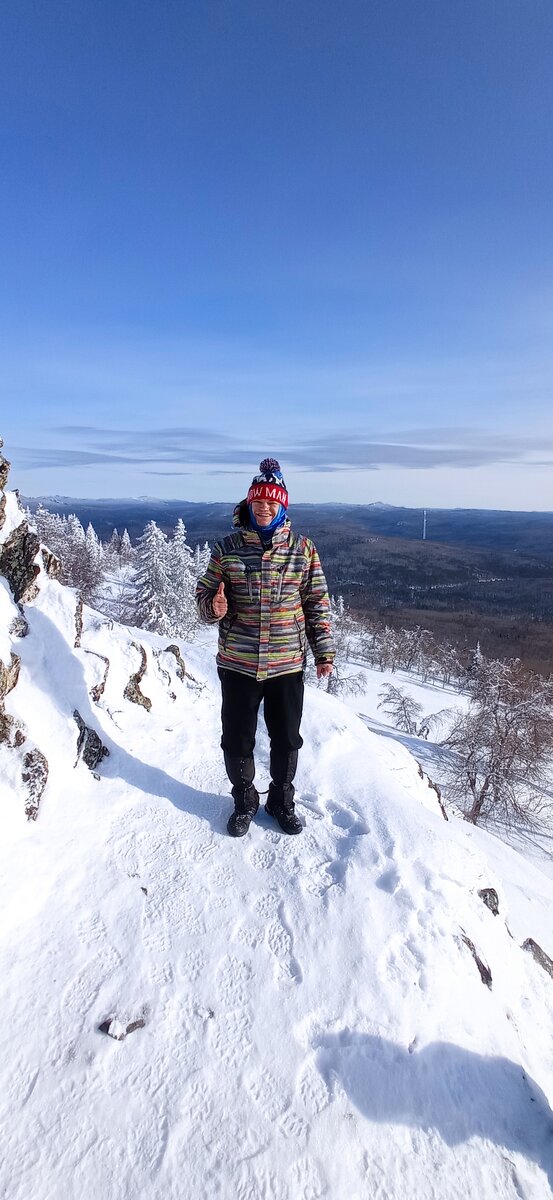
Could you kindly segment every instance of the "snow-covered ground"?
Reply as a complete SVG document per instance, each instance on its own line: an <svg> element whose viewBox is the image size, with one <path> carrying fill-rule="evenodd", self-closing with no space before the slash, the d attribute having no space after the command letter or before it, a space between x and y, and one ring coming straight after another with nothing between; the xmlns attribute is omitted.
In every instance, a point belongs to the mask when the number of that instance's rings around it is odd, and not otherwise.
<svg viewBox="0 0 553 1200"><path fill-rule="evenodd" d="M82 648L74 651L73 594L50 580L26 612L31 632L13 646L22 659L21 679L5 704L49 758L50 776L36 823L26 822L11 751L0 747L3 794L1 972L4 992L0 1068L2 1147L0 1194L7 1200L152 1200L354 1200L542 1199L553 1195L553 981L520 944L531 936L553 957L553 880L500 840L458 821L445 821L408 748L387 728L367 728L381 716L361 696L347 705L314 688L307 690L297 796L305 831L288 839L261 810L245 840L232 840L224 830L231 803L219 747L219 705L212 630L181 649L193 681L178 679L175 660L159 637L125 629L86 609ZM111 749L96 779L76 757L75 707ZM124 686L141 661L133 638L148 650L148 668L140 687L153 702L150 713L123 698ZM261 724L257 746L258 788L268 787L268 742ZM98 1030L112 1016L122 1027L144 1021L120 1043ZM486 886L498 890L500 913L494 917L477 893ZM95 704L89 690L102 679L105 665L99 654L111 660L105 695ZM491 988L484 984L464 934L491 972ZM3 589L0 621L8 620L11 601Z"/></svg>

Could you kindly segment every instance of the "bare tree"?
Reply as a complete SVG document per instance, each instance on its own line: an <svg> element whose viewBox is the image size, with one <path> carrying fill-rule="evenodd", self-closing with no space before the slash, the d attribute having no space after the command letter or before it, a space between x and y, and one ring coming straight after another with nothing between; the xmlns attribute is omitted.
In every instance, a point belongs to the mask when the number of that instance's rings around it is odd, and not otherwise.
<svg viewBox="0 0 553 1200"><path fill-rule="evenodd" d="M379 691L379 701L378 708L391 718L396 728L410 735L416 735L419 721L422 715L422 705L416 701L406 692L394 685L388 684Z"/></svg>
<svg viewBox="0 0 553 1200"><path fill-rule="evenodd" d="M398 686L388 683L379 692L380 701L377 707L391 718L396 728L412 736L416 736L428 739L429 735L441 725L446 715L446 710L423 716L423 707L411 695Z"/></svg>
<svg viewBox="0 0 553 1200"><path fill-rule="evenodd" d="M524 672L518 660L509 662L482 660L472 674L470 703L467 711L456 715L451 730L442 744L453 751L443 768L443 780L451 798L459 805L467 820L474 824L480 823L492 815L509 827L516 825L538 828L551 809L551 794L548 790L553 749L553 683Z"/></svg>
<svg viewBox="0 0 553 1200"><path fill-rule="evenodd" d="M331 597L332 625L335 648L336 653L332 673L325 681L325 689L329 694L343 696L360 694L365 689L365 678L363 672L352 672L349 661L357 652L357 644L360 632L360 627L345 604L342 595L337 598ZM307 682L316 682L316 671L313 660L309 660L306 674Z"/></svg>

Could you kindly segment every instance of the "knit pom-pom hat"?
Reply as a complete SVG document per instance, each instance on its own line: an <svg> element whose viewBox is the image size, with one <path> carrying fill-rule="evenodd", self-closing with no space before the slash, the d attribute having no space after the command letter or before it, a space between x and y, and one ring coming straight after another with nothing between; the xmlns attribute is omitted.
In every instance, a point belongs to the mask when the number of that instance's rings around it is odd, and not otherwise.
<svg viewBox="0 0 553 1200"><path fill-rule="evenodd" d="M250 506L253 501L264 499L275 501L287 509L288 505L288 494L278 460L269 457L261 461L259 474L255 476L247 494L247 502Z"/></svg>

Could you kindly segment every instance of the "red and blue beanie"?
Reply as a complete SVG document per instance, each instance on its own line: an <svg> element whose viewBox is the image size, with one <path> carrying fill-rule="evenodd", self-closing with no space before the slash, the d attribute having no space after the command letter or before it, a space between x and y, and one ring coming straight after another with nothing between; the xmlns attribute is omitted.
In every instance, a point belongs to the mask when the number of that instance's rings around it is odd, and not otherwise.
<svg viewBox="0 0 553 1200"><path fill-rule="evenodd" d="M278 502L286 510L288 506L288 494L278 461L272 457L261 460L259 474L255 476L247 494L247 502L249 506L256 500L265 499Z"/></svg>

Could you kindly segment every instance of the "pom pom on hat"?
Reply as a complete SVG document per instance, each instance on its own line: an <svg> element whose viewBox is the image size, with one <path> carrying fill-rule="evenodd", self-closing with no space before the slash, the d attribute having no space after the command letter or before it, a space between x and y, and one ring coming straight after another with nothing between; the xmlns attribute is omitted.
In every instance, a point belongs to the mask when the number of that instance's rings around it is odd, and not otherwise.
<svg viewBox="0 0 553 1200"><path fill-rule="evenodd" d="M260 463L260 473L265 474L273 473L278 471L280 474L280 463L274 458L269 457L264 459Z"/></svg>
<svg viewBox="0 0 553 1200"><path fill-rule="evenodd" d="M248 492L247 501L250 505L254 500L263 499L276 500L285 510L288 506L288 494L278 460L268 456L261 461L259 474L255 476Z"/></svg>

